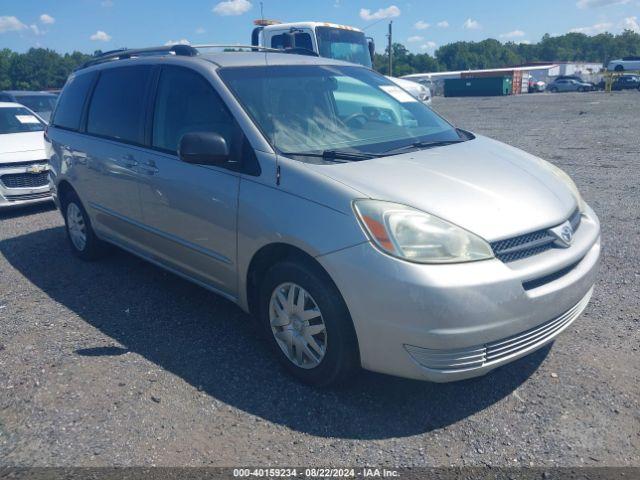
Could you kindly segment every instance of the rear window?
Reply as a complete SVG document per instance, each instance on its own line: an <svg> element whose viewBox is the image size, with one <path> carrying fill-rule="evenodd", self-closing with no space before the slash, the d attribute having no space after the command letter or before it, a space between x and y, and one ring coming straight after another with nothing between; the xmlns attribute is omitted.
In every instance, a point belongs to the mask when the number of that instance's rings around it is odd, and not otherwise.
<svg viewBox="0 0 640 480"><path fill-rule="evenodd" d="M94 91L88 113L87 126L87 132L92 134L138 144L142 144L144 140L144 123L146 95L151 74L151 66L133 66L102 70Z"/></svg>
<svg viewBox="0 0 640 480"><path fill-rule="evenodd" d="M5 134L21 133L26 132L42 131L44 127L40 120L30 111L21 107L9 107L7 108L0 108L0 135Z"/></svg>
<svg viewBox="0 0 640 480"><path fill-rule="evenodd" d="M69 79L59 99L52 124L56 126L72 130L78 130L80 127L82 112L85 100L95 76L95 72L90 72L80 75L75 75Z"/></svg>

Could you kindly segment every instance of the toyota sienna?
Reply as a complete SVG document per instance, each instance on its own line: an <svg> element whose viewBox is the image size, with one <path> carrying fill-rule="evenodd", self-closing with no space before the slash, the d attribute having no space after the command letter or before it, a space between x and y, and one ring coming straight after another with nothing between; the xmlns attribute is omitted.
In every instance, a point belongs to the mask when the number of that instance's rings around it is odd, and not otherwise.
<svg viewBox="0 0 640 480"><path fill-rule="evenodd" d="M592 295L600 252L600 226L595 212L584 202L573 181L559 168L523 151L455 127L385 77L363 67L329 59L272 52L258 47L248 52L212 52L184 45L110 53L92 60L69 77L46 133L54 198L63 215L71 249L80 259L96 260L111 243L229 299L256 317L267 341L286 368L300 380L318 386L342 381L360 368L415 379L445 382L482 375L548 344L579 317Z"/></svg>

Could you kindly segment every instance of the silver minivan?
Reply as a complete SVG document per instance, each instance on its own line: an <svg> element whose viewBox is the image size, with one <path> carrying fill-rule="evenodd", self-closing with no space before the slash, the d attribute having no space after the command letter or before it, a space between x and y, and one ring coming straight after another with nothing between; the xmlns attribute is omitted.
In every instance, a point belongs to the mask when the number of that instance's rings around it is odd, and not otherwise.
<svg viewBox="0 0 640 480"><path fill-rule="evenodd" d="M263 51L206 53L189 45L110 53L76 70L67 82L46 133L54 197L64 217L72 251L83 260L96 260L113 244L230 299L257 319L265 338L288 371L304 382L320 386L343 381L360 368L415 379L443 382L478 376L544 346L575 321L590 300L600 254L600 226L596 214L582 199L574 183L561 169L523 151L453 126L400 87L367 68L329 59Z"/></svg>

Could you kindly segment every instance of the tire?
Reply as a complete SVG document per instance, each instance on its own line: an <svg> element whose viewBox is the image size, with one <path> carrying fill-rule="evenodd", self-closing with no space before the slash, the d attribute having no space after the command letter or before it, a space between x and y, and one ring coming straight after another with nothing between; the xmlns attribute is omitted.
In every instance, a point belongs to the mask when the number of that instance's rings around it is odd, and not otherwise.
<svg viewBox="0 0 640 480"><path fill-rule="evenodd" d="M578 90L578 92L585 92L585 88L583 87L579 87Z"/></svg>
<svg viewBox="0 0 640 480"><path fill-rule="evenodd" d="M64 198L62 208L67 236L72 253L79 258L86 261L93 261L103 257L109 250L108 244L98 239L91 225L90 219L80 200L75 192L70 192Z"/></svg>
<svg viewBox="0 0 640 480"><path fill-rule="evenodd" d="M360 362L356 334L346 305L336 287L320 268L308 265L304 262L286 261L273 266L266 274L261 283L259 294L259 324L268 342L282 365L290 374L303 383L318 387L342 384L360 370ZM287 300L292 289L293 304L284 305ZM316 343L306 342L310 335ZM278 315L282 311L289 313Z"/></svg>
<svg viewBox="0 0 640 480"><path fill-rule="evenodd" d="M557 88L553 87L548 90L552 93L556 93L558 92Z"/></svg>
<svg viewBox="0 0 640 480"><path fill-rule="evenodd" d="M624 66L622 65L616 65L616 68L615 66L614 71L619 72L624 71Z"/></svg>

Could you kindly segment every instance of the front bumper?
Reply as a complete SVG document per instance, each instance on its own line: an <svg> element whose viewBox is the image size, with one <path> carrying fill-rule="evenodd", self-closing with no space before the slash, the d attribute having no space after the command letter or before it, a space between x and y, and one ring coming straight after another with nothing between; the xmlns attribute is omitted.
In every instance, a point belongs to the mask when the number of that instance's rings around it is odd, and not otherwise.
<svg viewBox="0 0 640 480"><path fill-rule="evenodd" d="M35 185L29 185L29 182L22 182L17 185L13 184L7 185L7 180L3 181L3 177L8 178L17 176L46 175L49 169L45 160L41 162L33 162L27 165L23 164L11 165L12 164L0 165L0 209L3 209L52 201L51 190L48 180L45 184L35 183ZM30 171L35 165L38 167L35 174Z"/></svg>
<svg viewBox="0 0 640 480"><path fill-rule="evenodd" d="M528 354L550 342L576 319L588 303L598 268L600 253L600 225L595 213L588 207L570 248L550 250L534 256L508 263L496 259L467 263L443 265L421 265L389 257L366 243L319 257L319 261L332 277L347 303L357 333L362 366L368 370L410 378L443 382L458 380L482 375L497 367ZM524 283L536 286L526 289Z"/></svg>

